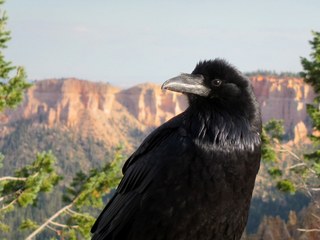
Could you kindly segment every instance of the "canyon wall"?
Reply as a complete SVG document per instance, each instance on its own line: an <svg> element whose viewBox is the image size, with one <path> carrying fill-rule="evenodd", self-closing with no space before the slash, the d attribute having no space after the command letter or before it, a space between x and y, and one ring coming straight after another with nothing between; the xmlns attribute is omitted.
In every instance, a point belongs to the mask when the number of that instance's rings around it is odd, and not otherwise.
<svg viewBox="0 0 320 240"><path fill-rule="evenodd" d="M16 109L5 112L5 114L0 116L0 136L10 131L10 124L23 119L28 120L33 124L41 124L50 127L57 126L74 129L86 136L91 135L98 139L102 140L109 145L113 145L117 140L125 143L128 135L134 129L141 131L158 126L184 110L187 106L187 102L184 96L180 94L161 90L159 85L147 83L138 85L127 89L120 89L105 83L97 83L70 78L71 79L53 79L38 81L29 89L21 106ZM307 85L300 78L285 78L256 76L250 78L262 110L263 122L273 118L284 120L286 131L295 142L305 137L310 126L309 120L306 111L306 103L311 103L314 96L311 87Z"/></svg>

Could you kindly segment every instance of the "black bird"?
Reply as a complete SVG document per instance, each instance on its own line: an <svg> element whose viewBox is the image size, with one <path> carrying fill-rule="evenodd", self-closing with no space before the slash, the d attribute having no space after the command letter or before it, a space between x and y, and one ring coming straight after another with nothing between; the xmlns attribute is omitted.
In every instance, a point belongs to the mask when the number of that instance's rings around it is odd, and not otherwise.
<svg viewBox="0 0 320 240"><path fill-rule="evenodd" d="M229 240L240 239L248 218L248 212L255 180L260 165L261 147L261 120L260 111L249 80L236 69L224 60L217 59L199 62L191 74L182 74L165 82L161 88L186 94L189 101L189 106L184 112L173 118L152 132L126 162L123 168L124 175L113 197L99 216L91 230L94 240Z"/></svg>

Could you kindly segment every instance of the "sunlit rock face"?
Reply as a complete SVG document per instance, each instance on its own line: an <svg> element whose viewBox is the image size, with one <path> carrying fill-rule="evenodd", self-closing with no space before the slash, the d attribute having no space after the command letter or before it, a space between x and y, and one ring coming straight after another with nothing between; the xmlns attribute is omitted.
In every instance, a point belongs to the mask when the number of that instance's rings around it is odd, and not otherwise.
<svg viewBox="0 0 320 240"><path fill-rule="evenodd" d="M264 122L273 118L276 119L283 119L286 131L291 139L295 142L305 139L308 129L310 130L310 120L308 117L306 110L306 104L311 103L314 97L314 94L311 86L305 84L301 78L285 77L272 77L256 76L251 78L254 88L256 94L262 110L262 117Z"/></svg>
<svg viewBox="0 0 320 240"><path fill-rule="evenodd" d="M66 79L53 79L38 81L27 91L23 104L17 109L8 111L1 116L0 135L10 132L9 123L15 122L22 119L29 120L32 125L41 124L50 127L58 126L67 129L73 128L85 136L89 135L101 140L111 146L121 142L127 144L128 135L134 135L134 131L143 132L148 129L158 126L184 110L188 106L185 97L177 93L162 91L159 85L148 83L135 86L128 89L120 89L105 83L98 83L71 78ZM306 111L306 103L311 103L314 96L311 86L306 85L301 78L287 78L256 76L250 78L262 110L263 122L273 118L284 120L286 130L289 137L294 143L304 139L310 129L310 123Z"/></svg>

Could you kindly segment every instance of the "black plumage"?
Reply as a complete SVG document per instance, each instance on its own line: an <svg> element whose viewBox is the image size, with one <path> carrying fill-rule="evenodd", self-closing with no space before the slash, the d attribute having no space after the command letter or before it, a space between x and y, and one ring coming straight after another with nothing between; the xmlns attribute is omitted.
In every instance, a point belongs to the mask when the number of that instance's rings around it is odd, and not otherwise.
<svg viewBox="0 0 320 240"><path fill-rule="evenodd" d="M249 208L256 175L260 166L261 144L261 122L260 111L249 80L233 67L223 60L217 59L198 63L192 74L182 74L165 82L161 88L184 93L188 96L189 106L184 112L165 123L150 134L127 161L123 168L124 176L117 189L115 194L98 218L92 229L93 239L118 240L235 240L240 238L247 222Z"/></svg>

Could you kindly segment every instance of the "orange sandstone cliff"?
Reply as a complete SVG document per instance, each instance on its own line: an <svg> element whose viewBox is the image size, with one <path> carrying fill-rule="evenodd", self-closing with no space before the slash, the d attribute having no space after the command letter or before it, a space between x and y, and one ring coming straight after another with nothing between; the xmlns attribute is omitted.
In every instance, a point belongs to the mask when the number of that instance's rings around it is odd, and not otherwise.
<svg viewBox="0 0 320 240"><path fill-rule="evenodd" d="M251 78L254 88L257 97L261 107L263 123L273 118L278 119L283 119L286 131L289 135L296 142L304 139L307 134L308 128L310 131L310 122L306 110L306 104L311 103L314 97L314 94L311 86L305 84L301 78L283 77L269 77L257 76Z"/></svg>
<svg viewBox="0 0 320 240"><path fill-rule="evenodd" d="M141 131L156 127L184 110L187 106L187 102L184 96L176 93L162 91L159 85L147 83L138 85L124 90L112 86L106 83L97 83L72 78L68 79L53 79L38 81L28 90L23 103L18 109L8 111L0 117L0 136L10 132L10 124L26 118L33 124L41 124L48 127L59 126L66 129L73 129L86 136L90 135L100 140L111 146L120 142L126 143L128 134L134 129ZM309 122L306 112L306 103L310 103L314 96L311 87L303 83L302 79L296 78L285 78L256 76L251 79L262 110L262 116L264 121L274 118L284 120L286 129L289 135L294 141L298 141L306 136L309 126Z"/></svg>

